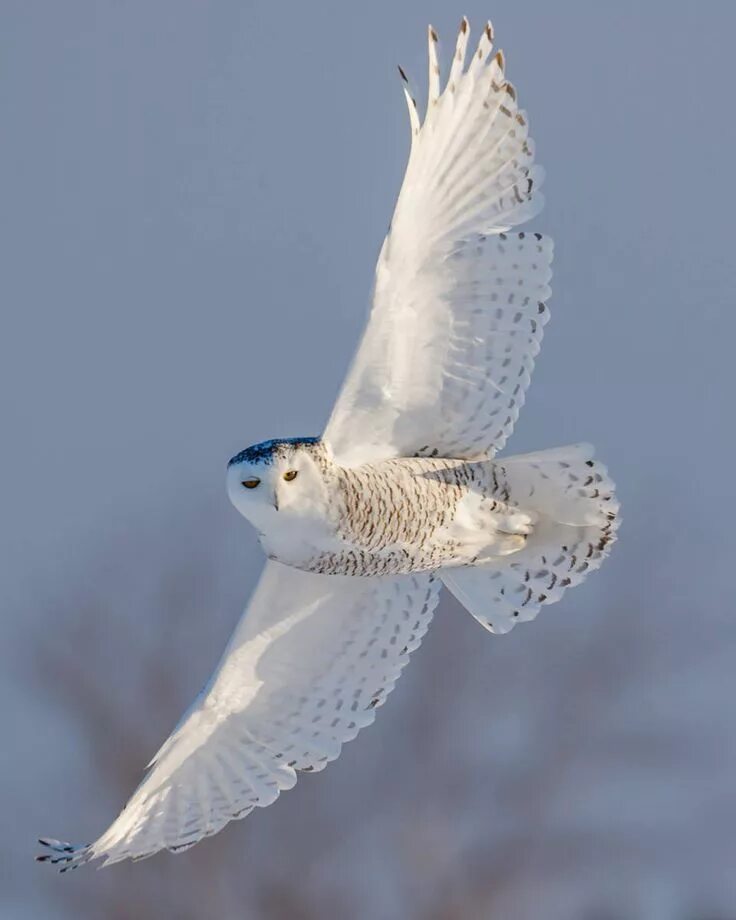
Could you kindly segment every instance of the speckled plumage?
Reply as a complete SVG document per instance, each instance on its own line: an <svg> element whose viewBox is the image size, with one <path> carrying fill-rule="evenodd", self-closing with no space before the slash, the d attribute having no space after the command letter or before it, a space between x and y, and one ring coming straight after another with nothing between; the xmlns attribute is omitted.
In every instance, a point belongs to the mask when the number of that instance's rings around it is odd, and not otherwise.
<svg viewBox="0 0 736 920"><path fill-rule="evenodd" d="M530 568L514 560L523 558L526 545L539 548L540 539L557 541L578 575L601 562L614 538L618 506L605 467L593 460L591 447L580 445L506 460L415 457L391 459L347 468L336 463L328 446L318 438L281 448L279 459L283 470L302 467L300 475L313 475L312 501L307 515L301 502L271 510L256 519L264 548L269 558L302 570L325 575L381 576L438 571L443 577L459 568L475 567L483 571L511 556L507 570L522 569L525 608L531 603L530 585L547 564L545 553L533 554ZM238 507L247 515L256 515L252 505L238 503L237 481L242 471L237 467L232 471ZM560 594L538 590L537 607ZM254 476L260 465L248 463L246 476ZM582 558L577 560L577 546L583 546ZM254 455L263 453L256 444Z"/></svg>
<svg viewBox="0 0 736 920"><path fill-rule="evenodd" d="M532 518L503 501L509 493L492 462L403 457L354 468L328 467L331 501L337 505L328 512L337 521L336 534L346 545L343 550L320 553L300 567L319 573L370 576L436 570L442 567L476 563L480 558L494 558L494 549L508 552L510 546L521 548ZM463 526L458 517L470 501L473 505L474 529Z"/></svg>

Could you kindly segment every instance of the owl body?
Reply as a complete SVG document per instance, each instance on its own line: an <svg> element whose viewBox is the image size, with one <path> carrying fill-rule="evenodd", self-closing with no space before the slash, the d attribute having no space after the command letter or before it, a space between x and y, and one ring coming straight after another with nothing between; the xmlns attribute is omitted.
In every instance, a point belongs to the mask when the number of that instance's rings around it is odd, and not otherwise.
<svg viewBox="0 0 736 920"><path fill-rule="evenodd" d="M396 574L434 570L445 567L474 564L512 553L523 547L534 517L512 505L505 481L492 462L441 458L398 458L352 468L336 468L337 492L340 511L339 533L348 545L341 553L323 554L310 561L309 570L323 573L358 575Z"/></svg>
<svg viewBox="0 0 736 920"><path fill-rule="evenodd" d="M277 441L270 452L258 445L255 464L246 459L233 464L233 491L242 509L259 527L261 542L270 558L300 569L321 574L361 576L406 574L485 562L521 549L534 521L534 514L515 507L501 466L492 461L418 457L398 458L346 468L334 462L324 444L316 439L300 439L295 442ZM260 482L247 494L241 487L249 475Z"/></svg>

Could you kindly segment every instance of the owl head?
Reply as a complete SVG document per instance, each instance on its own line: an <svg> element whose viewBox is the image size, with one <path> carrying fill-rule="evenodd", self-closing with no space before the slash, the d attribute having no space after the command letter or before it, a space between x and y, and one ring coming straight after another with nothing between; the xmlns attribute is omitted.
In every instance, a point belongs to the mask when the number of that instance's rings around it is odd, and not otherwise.
<svg viewBox="0 0 736 920"><path fill-rule="evenodd" d="M287 516L305 517L323 513L327 499L326 475L330 462L326 448L320 438L291 438L265 441L247 448L229 460L227 472L227 487L229 498L238 511L262 531Z"/></svg>

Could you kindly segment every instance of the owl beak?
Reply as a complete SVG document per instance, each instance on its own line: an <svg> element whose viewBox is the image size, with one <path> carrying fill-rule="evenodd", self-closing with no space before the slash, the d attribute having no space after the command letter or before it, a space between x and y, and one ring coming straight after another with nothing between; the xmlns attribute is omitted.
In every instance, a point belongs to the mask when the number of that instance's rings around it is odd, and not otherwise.
<svg viewBox="0 0 736 920"><path fill-rule="evenodd" d="M279 506L278 491L274 489L273 500L273 505L276 511L280 510L279 509Z"/></svg>

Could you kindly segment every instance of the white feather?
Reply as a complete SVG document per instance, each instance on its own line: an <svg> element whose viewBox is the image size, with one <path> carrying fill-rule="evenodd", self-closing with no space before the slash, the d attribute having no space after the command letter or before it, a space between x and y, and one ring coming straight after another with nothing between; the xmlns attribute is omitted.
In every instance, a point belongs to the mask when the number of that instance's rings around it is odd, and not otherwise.
<svg viewBox="0 0 736 920"><path fill-rule="evenodd" d="M143 858L163 848L180 849L216 832L226 823L273 802L282 790L293 787L298 771L317 771L338 756L342 745L375 719L375 710L393 687L412 650L418 646L431 620L440 586L430 575L361 579L311 574L270 561L219 665L203 694L153 759L151 769L115 822L91 845L79 847L48 840L50 860L68 868L99 858L110 864L126 858Z"/></svg>
<svg viewBox="0 0 736 920"><path fill-rule="evenodd" d="M467 566L441 570L440 575L444 584L484 627L496 634L508 633L517 623L533 620L543 606L557 602L568 588L580 583L603 563L616 539L619 506L614 485L604 465L593 459L593 448L585 443L505 458L498 463L498 475L508 489L510 501L536 515L536 521L523 549L509 557L476 567Z"/></svg>
<svg viewBox="0 0 736 920"><path fill-rule="evenodd" d="M538 190L544 175L534 163L526 115L518 110L516 91L505 79L502 52L490 59L493 32L488 24L466 68L469 26L462 20L447 84L440 95L436 34L429 28L429 107L421 126L412 95L407 92L412 125L412 143L409 161L391 227L378 259L372 312L360 346L324 434L338 462L348 465L395 456L410 456L427 446L444 456L463 457L498 451L512 430L539 346L542 322L533 315L548 296L552 245L529 234L503 241L499 235L534 215L543 205ZM522 367L521 388L503 377L509 343L514 367ZM511 327L520 306L524 333ZM504 390L504 400L491 397Z"/></svg>

